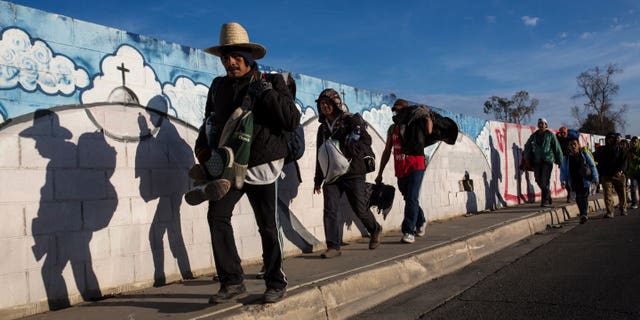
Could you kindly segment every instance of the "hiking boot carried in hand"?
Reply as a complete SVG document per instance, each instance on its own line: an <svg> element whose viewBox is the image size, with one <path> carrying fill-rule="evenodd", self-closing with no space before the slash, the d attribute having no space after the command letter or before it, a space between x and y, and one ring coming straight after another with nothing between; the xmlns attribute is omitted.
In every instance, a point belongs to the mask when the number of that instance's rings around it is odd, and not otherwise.
<svg viewBox="0 0 640 320"><path fill-rule="evenodd" d="M194 185L201 185L205 183L210 179L207 175L205 171L204 167L199 164L195 164L190 168L188 172L188 176L194 180Z"/></svg>
<svg viewBox="0 0 640 320"><path fill-rule="evenodd" d="M321 258L326 259L337 257L341 255L341 250L333 248L330 248L325 251L325 252L321 254Z"/></svg>
<svg viewBox="0 0 640 320"><path fill-rule="evenodd" d="M286 293L286 288L279 289L271 288L267 288L264 294L263 300L264 298L264 303L273 303L277 302L281 300L285 297Z"/></svg>
<svg viewBox="0 0 640 320"><path fill-rule="evenodd" d="M218 292L210 297L209 302L211 304L218 304L228 302L232 300L237 298L241 298L247 295L246 289L245 285L241 283L237 285L225 285L227 286L222 285Z"/></svg>
<svg viewBox="0 0 640 320"><path fill-rule="evenodd" d="M381 238L382 228L380 225L378 231L370 236L369 249L371 250L375 249L379 246L381 242Z"/></svg>
<svg viewBox="0 0 640 320"><path fill-rule="evenodd" d="M185 194L185 201L190 205L194 206L208 200L211 201L215 201L219 200L227 194L230 189L231 185L230 181L225 179L218 179L202 185L196 186L190 190Z"/></svg>

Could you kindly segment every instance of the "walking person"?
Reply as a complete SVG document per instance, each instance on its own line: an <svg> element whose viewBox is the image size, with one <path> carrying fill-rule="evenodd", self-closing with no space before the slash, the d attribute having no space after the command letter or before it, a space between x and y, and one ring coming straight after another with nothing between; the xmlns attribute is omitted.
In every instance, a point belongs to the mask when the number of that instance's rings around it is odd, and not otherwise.
<svg viewBox="0 0 640 320"><path fill-rule="evenodd" d="M319 160L317 158L314 182L314 193L323 195L323 218L327 249L320 257L325 258L332 258L342 255L341 248L343 232L341 213L339 209L341 196L345 194L352 210L366 228L370 236L369 249L376 249L380 243L382 228L377 222L373 214L369 209L365 186L365 176L368 171L368 166L364 158L372 152L370 148L372 140L366 129L366 123L359 114L354 115L345 111L340 96L334 89L329 88L322 91L316 101L318 105L320 126L317 133L316 144L318 151L329 138L338 141L340 150L350 162L346 173L340 176L334 181L326 181L327 173L322 170Z"/></svg>
<svg viewBox="0 0 640 320"><path fill-rule="evenodd" d="M246 289L243 280L244 274L235 242L231 219L234 208L242 196L246 194L255 216L262 242L263 260L265 267L264 281L267 287L263 297L266 304L281 300L286 292L287 282L283 267L282 239L277 221L277 181L281 174L287 152L287 133L295 130L300 120L300 114L282 77L275 77L271 83L263 79L255 61L265 56L266 50L262 45L250 42L246 30L237 22L223 24L220 34L220 44L204 51L219 57L227 75L213 80L207 98L204 120L194 150L202 167L209 168L213 165L207 161L220 154L220 149L216 149L225 124L237 108L246 104L252 106L253 118L253 131L251 136L243 138L251 142L246 175L240 187L225 189L217 200L210 200L207 214L216 269L220 282L220 290L210 298L209 303L224 303L245 295Z"/></svg>
<svg viewBox="0 0 640 320"><path fill-rule="evenodd" d="M626 178L625 172L627 157L626 153L617 141L616 133L608 133L605 138L605 145L600 147L595 151L594 156L597 163L597 167L604 193L606 211L605 218L614 218L613 189L617 193L619 201L618 207L621 215L627 215Z"/></svg>
<svg viewBox="0 0 640 320"><path fill-rule="evenodd" d="M630 139L630 144L627 156L627 175L630 182L629 186L631 195L631 209L638 209L638 181L640 181L640 145L638 142L638 138L639 137L635 136Z"/></svg>
<svg viewBox="0 0 640 320"><path fill-rule="evenodd" d="M581 149L577 139L570 139L567 148L567 154L564 155L561 165L560 174L560 179L563 187L568 189L570 188L575 192L576 198L576 203L579 209L580 223L583 224L587 222L588 218L588 199L591 183L597 183L599 179L597 170L593 160L587 151Z"/></svg>
<svg viewBox="0 0 640 320"><path fill-rule="evenodd" d="M397 178L398 187L404 198L405 203L404 210L404 217L401 228L403 235L400 242L407 243L413 243L415 240L415 236L424 236L426 232L427 221L424 212L419 203L420 190L424 176L425 168L425 159L424 155L410 155L403 152L403 138L400 132L400 119L407 115L411 112L410 108L421 108L427 116L424 119L424 129L427 134L431 134L433 129L433 123L428 110L425 106L415 107L410 107L408 101L401 99L397 99L394 103L392 110L396 115L392 118L394 123L388 128L385 148L381 157L379 170L376 179L376 183L382 183L382 174L392 154L393 155L395 175ZM404 139L411 139L408 134Z"/></svg>
<svg viewBox="0 0 640 320"><path fill-rule="evenodd" d="M569 137L569 131L567 127L563 126L559 128L557 134L556 132L556 137L560 145L560 146L564 156L565 155L569 152L568 147L570 140L572 140L573 139ZM566 185L567 196L566 200L568 204L569 203L571 202L571 198L572 188L570 184Z"/></svg>
<svg viewBox="0 0 640 320"><path fill-rule="evenodd" d="M533 163L535 180L538 186L541 190L541 207L550 206L552 203L550 187L550 180L554 162L559 166L563 156L560 145L556 137L548 128L548 124L545 118L540 118L537 123L538 129L530 136L525 145L525 158L529 163Z"/></svg>

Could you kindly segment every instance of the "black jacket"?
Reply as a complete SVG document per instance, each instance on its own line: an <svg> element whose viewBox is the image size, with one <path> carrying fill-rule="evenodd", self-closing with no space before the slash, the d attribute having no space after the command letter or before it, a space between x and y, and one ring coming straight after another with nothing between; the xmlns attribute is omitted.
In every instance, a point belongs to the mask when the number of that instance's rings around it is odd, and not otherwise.
<svg viewBox="0 0 640 320"><path fill-rule="evenodd" d="M273 89L265 92L260 97L248 96L254 100L253 106L254 124L253 138L248 166L249 168L283 158L287 155L287 136L284 131L294 131L299 124L301 115L296 107L290 92L282 77L273 77L271 82ZM260 75L255 66L246 76L237 79L226 76L214 79L208 93L205 111L204 122L211 113L215 111L215 120L214 124L220 132L232 112L241 105L248 91L252 77L257 79ZM194 149L196 155L207 154L207 158L199 157L200 162L207 160L210 153L205 131L205 124L203 121ZM218 81L218 86L213 84Z"/></svg>
<svg viewBox="0 0 640 320"><path fill-rule="evenodd" d="M345 157L351 161L347 173L340 178L358 175L363 175L367 173L364 158L369 152L372 155L371 147L372 139L366 130L367 124L359 114L353 114L342 112L338 117L332 132L326 122L326 118L322 115L317 119L321 123L318 129L316 141L316 154L320 146L330 137L340 142L340 148ZM318 160L316 160L316 165L314 181L314 186L317 187L321 186L324 179L324 176L319 164ZM348 141L349 135L353 133L359 125L360 129L360 138L356 141Z"/></svg>
<svg viewBox="0 0 640 320"><path fill-rule="evenodd" d="M618 172L622 172L626 171L627 154L625 150L617 143L611 145L606 145L598 147L594 153L594 157L597 164L598 172L600 176L606 176L610 177L614 176Z"/></svg>

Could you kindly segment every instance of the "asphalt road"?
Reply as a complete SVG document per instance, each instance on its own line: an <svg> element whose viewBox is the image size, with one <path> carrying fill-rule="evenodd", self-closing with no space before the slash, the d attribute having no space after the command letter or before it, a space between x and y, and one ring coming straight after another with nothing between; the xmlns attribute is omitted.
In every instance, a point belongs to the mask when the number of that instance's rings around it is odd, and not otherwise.
<svg viewBox="0 0 640 320"><path fill-rule="evenodd" d="M566 223L563 228L553 229L528 238L517 244L468 266L459 271L421 286L360 315L354 319L593 319L640 319L640 210L631 210L629 216L617 216L613 219L605 219L595 216L582 226L575 221Z"/></svg>

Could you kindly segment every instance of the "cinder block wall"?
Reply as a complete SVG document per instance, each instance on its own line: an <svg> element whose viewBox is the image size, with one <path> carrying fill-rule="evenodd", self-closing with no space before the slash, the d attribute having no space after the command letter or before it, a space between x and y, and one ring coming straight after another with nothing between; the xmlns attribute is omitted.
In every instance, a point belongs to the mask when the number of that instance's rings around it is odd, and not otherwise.
<svg viewBox="0 0 640 320"><path fill-rule="evenodd" d="M13 318L75 303L91 297L174 281L183 277L214 272L205 203L191 208L181 199L190 184L185 171L195 162L191 151L202 117L208 86L213 78L224 73L218 60L203 51L0 1L0 104L0 248L0 314L0 318ZM424 150L429 160L420 199L430 221L444 219L535 199L540 194L532 179L517 170L522 146L535 127L481 120L434 107L436 111L457 121L461 131L455 145L437 144ZM315 160L315 137L318 125L315 98L326 87L338 89L351 112L360 112L369 123L375 149L379 159L391 118L390 105L397 97L294 73L298 89L296 102L303 114L306 142L305 156L299 161L303 181L299 185L291 167L284 168L287 175L280 184L281 218L287 256L323 248L322 195L312 195ZM259 263L261 256L259 236L249 203L244 197L234 211L233 221L237 246L244 263ZM393 210L386 219L376 217L388 232L400 229L404 202L397 192ZM343 201L346 240L367 234ZM564 196L554 169L552 187L553 196ZM384 182L396 185L391 162L384 174ZM591 144L601 137L582 136L582 144ZM463 188L465 176L473 181L473 189ZM39 108L52 112L33 120ZM261 66L264 71L282 71L273 67ZM373 182L375 172L366 178Z"/></svg>

